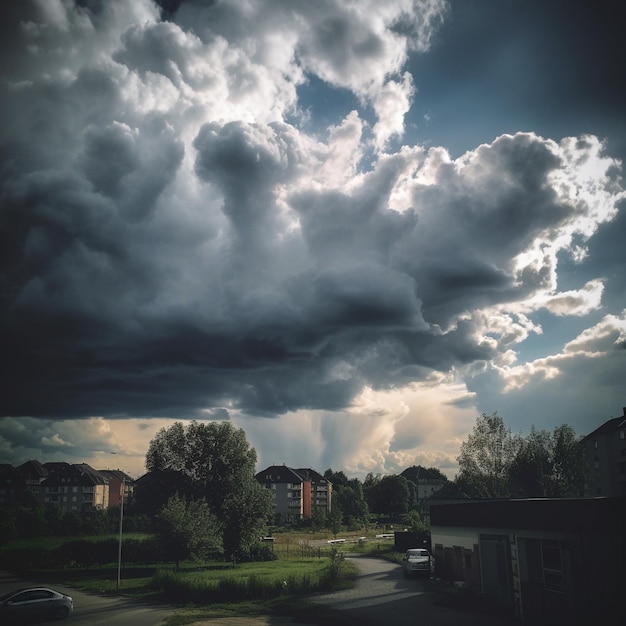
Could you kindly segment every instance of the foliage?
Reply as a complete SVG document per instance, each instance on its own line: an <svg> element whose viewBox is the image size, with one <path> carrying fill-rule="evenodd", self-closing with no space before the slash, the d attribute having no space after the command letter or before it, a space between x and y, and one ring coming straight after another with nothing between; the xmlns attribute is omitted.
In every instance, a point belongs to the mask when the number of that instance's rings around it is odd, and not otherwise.
<svg viewBox="0 0 626 626"><path fill-rule="evenodd" d="M342 524L343 516L342 510L338 504L332 506L330 513L326 517L327 526L335 538L336 538L341 529Z"/></svg>
<svg viewBox="0 0 626 626"><path fill-rule="evenodd" d="M243 600L260 600L283 595L306 594L328 588L338 581L345 569L343 555L337 551L330 563L315 559L269 564L253 564L239 566L233 570L221 568L198 572L187 573L183 571L157 570L150 584L151 589L158 592L163 599L179 604L192 603L203 604L219 602L239 602Z"/></svg>
<svg viewBox="0 0 626 626"><path fill-rule="evenodd" d="M527 436L513 436L496 412L489 416L484 414L479 417L473 430L461 447L461 453L458 458L460 471L454 481L446 485L435 497L578 497L583 495L584 473L583 448L573 429L567 425L558 426L551 432L533 427Z"/></svg>
<svg viewBox="0 0 626 626"><path fill-rule="evenodd" d="M161 554L176 562L177 568L181 560L198 560L203 559L220 547L220 538L221 526L204 501L188 501L176 495L171 497L161 511L158 517L157 530L161 548Z"/></svg>
<svg viewBox="0 0 626 626"><path fill-rule="evenodd" d="M333 472L330 468L323 474L333 485L332 499L333 503L333 507L338 506L343 514L342 524L353 527L366 523L369 515L369 511L367 503L365 499L362 483L357 479L348 479L343 471Z"/></svg>
<svg viewBox="0 0 626 626"><path fill-rule="evenodd" d="M6 547L0 554L0 567L7 570L17 572L29 572L40 569L69 568L90 568L100 565L117 563L119 543L117 538L111 537L97 540L83 539L58 540L41 542L29 541L30 545L21 545ZM127 538L123 540L122 559L123 564L141 564L154 563L158 556L157 547L152 539L141 539Z"/></svg>
<svg viewBox="0 0 626 626"><path fill-rule="evenodd" d="M365 495L369 509L373 513L393 515L401 515L407 512L409 508L410 498L410 492L408 481L402 476L392 475L375 478L369 473L364 484Z"/></svg>
<svg viewBox="0 0 626 626"><path fill-rule="evenodd" d="M539 431L533 426L527 438L522 440L520 449L511 468L510 477L512 495L522 497L579 497L583 495L584 473L584 464L583 449L572 428L566 424L555 428L552 433L544 430Z"/></svg>
<svg viewBox="0 0 626 626"><path fill-rule="evenodd" d="M510 468L515 458L519 445L518 441L511 433L510 429L505 426L503 419L495 412L491 415L482 414L478 417L473 430L461 445L461 452L457 459L460 469L459 476L467 485L473 497L508 497L509 493L508 478Z"/></svg>
<svg viewBox="0 0 626 626"><path fill-rule="evenodd" d="M408 531L418 533L429 533L430 529L429 525L422 519L418 511L412 510L405 514L401 518L402 524L406 527Z"/></svg>
<svg viewBox="0 0 626 626"><path fill-rule="evenodd" d="M345 557L344 553L333 547L329 555L329 577L331 582L334 582L338 579L342 569L345 562Z"/></svg>
<svg viewBox="0 0 626 626"><path fill-rule="evenodd" d="M228 554L241 558L249 556L252 550L257 543L260 531L264 524L271 506L271 494L253 479L242 483L237 490L233 490L226 498L221 509L224 522L223 539L224 551Z"/></svg>
<svg viewBox="0 0 626 626"><path fill-rule="evenodd" d="M550 449L551 447L550 434L544 430L539 431L533 426L528 436L520 441L520 447L509 471L509 478L512 497L546 497L549 490L550 477L553 469Z"/></svg>
<svg viewBox="0 0 626 626"><path fill-rule="evenodd" d="M555 428L552 434L553 471L549 495L553 497L579 497L583 495L585 470L584 459L584 452L582 444L572 427L566 425L562 425Z"/></svg>
<svg viewBox="0 0 626 626"><path fill-rule="evenodd" d="M149 475L154 474L155 480L147 478L141 486L143 505L154 508L154 501L165 496L170 497L179 492L187 501L205 501L210 512L223 523L223 545L227 554L240 558L245 555L262 531L272 510L271 494L254 479L256 451L248 445L243 429L237 429L227 422L202 424L193 421L185 427L179 422L160 430L150 444L146 459Z"/></svg>

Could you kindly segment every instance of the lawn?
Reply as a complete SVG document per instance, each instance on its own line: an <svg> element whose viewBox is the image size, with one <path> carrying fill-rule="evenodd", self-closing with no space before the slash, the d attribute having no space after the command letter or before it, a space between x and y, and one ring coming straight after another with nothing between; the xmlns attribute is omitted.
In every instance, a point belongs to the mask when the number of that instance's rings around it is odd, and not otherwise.
<svg viewBox="0 0 626 626"><path fill-rule="evenodd" d="M117 563L80 568L41 569L27 573L30 577L97 593L119 594L140 600L161 601L177 604L180 608L168 622L169 626L176 626L215 617L273 615L307 616L306 623L341 624L340 618L332 610L307 603L306 595L322 589L350 587L357 574L357 567L349 560L342 562L337 577L330 576L331 551L334 547L326 542L333 537L327 533L276 533L273 547L277 560L234 564L224 561L198 562L184 562L177 571L174 564L158 563L135 566L122 565L119 589L117 581ZM352 535L345 533L346 543L334 544L343 554L356 553L393 557L393 541L385 540L360 541ZM98 541L118 538L112 535L107 537L45 538L11 542L11 547L52 549L75 539ZM144 540L148 535L127 533L123 539Z"/></svg>

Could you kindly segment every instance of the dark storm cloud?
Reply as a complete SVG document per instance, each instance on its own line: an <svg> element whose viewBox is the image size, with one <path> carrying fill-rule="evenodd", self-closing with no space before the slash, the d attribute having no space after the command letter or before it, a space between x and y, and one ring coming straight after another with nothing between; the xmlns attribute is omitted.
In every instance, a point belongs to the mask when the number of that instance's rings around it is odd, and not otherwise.
<svg viewBox="0 0 626 626"><path fill-rule="evenodd" d="M408 44L391 25L361 14L355 28L346 28L352 16L341 3L326 2L321 17L306 7L297 15L279 2L266 3L267 14L226 2L208 9L199 3L168 3L166 24L151 3L27 4L7 15L20 33L6 44L19 60L14 68L4 64L0 234L0 320L5 388L0 400L0 415L53 417L122 416L228 417L231 411L270 416L304 408L334 410L348 407L363 388L392 389L458 367L499 357L502 348L493 337L507 332L483 328L475 311L521 302L542 290L555 290L553 257L518 268L520 253L568 245L569 224L592 213L592 202L565 197L578 175L600 148L591 139L568 149L531 133L502 136L453 163L443 151L406 148L395 154L376 153L371 166L364 166L354 113L349 129L314 138L279 119L284 110L294 110L295 87L307 70L364 98L374 98L389 76L401 68ZM592 177L597 198L609 204L619 190L600 167ZM591 216L590 233L608 215ZM411 3L398 3L396 18L410 10ZM424 20L412 25L428 39ZM395 196L406 198L406 206L395 207ZM435 13L439 3L421 2Z"/></svg>

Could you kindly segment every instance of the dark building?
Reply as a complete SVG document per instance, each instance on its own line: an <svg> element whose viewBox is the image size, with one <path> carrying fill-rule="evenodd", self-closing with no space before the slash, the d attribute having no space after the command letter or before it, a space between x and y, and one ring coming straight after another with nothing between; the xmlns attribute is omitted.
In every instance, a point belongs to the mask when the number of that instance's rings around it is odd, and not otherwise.
<svg viewBox="0 0 626 626"><path fill-rule="evenodd" d="M626 498L582 498L578 499L546 499L479 501L431 506L431 539L436 562L436 576L452 581L462 581L472 590L483 594L512 614L525 626L586 626L592 624L611 626L623 623L624 613L621 595L626 575Z"/></svg>
<svg viewBox="0 0 626 626"><path fill-rule="evenodd" d="M585 495L590 497L597 496L626 496L626 407L624 407L622 416L608 420L582 440L584 448L586 468L585 485Z"/></svg>

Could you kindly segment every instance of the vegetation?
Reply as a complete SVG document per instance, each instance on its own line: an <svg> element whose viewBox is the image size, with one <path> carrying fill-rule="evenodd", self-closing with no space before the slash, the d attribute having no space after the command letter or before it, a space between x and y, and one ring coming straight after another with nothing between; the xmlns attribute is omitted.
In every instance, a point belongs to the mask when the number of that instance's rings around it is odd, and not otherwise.
<svg viewBox="0 0 626 626"><path fill-rule="evenodd" d="M159 514L156 529L162 552L166 555L166 560L175 561L177 569L181 560L202 560L215 553L221 548L221 525L216 517L211 513L206 502L194 501L189 502L176 495L170 498Z"/></svg>
<svg viewBox="0 0 626 626"><path fill-rule="evenodd" d="M537 429L533 426L528 436L513 435L497 412L490 415L483 414L478 417L473 430L462 444L459 458L459 472L454 480L437 493L435 497L503 498L512 497L579 497L583 495L584 477L584 465L583 448L573 429L567 425L558 426L552 432Z"/></svg>
<svg viewBox="0 0 626 626"><path fill-rule="evenodd" d="M250 551L265 527L272 510L271 494L257 482L254 476L256 460L256 451L248 445L243 429L236 429L229 422L201 424L193 421L187 427L178 421L170 427L161 429L151 442L146 457L146 466L151 477L142 485L143 499L137 502L143 512L148 513L162 510L173 496L178 496L197 509L205 503L209 513L221 522L220 541L225 553L232 558L239 559L245 557Z"/></svg>
<svg viewBox="0 0 626 626"><path fill-rule="evenodd" d="M450 482L437 468L410 467L400 475L368 475L364 482L328 468L324 475L333 485L333 505L329 513L314 507L312 519L287 525L276 519L273 527L268 525L272 517L271 494L254 479L256 453L245 440L245 434L226 423L202 425L194 422L186 427L179 423L160 431L150 445L146 459L149 472L137 490L137 502L125 508L121 585L116 584L120 509L63 513L52 505L43 506L38 498L26 491L14 507L0 509L0 568L96 590L191 605L170 623L188 623L210 617L284 611L293 616L296 607L304 606L302 596L313 591L347 585L356 574L354 565L344 559L347 551L375 554L399 563L401 554L395 552L393 540L371 540L373 536L400 527L426 538L429 533L428 520L421 516L418 488L424 474L448 482L438 494L449 497L568 497L582 494L583 466L582 448L571 427L562 425L550 432L533 428L528 436L514 435L498 414L479 416L458 457L460 473ZM323 623L340 623L330 613ZM347 543L329 544L330 539L345 538ZM260 537L272 534L272 541L260 542ZM39 544L28 537L41 537Z"/></svg>

